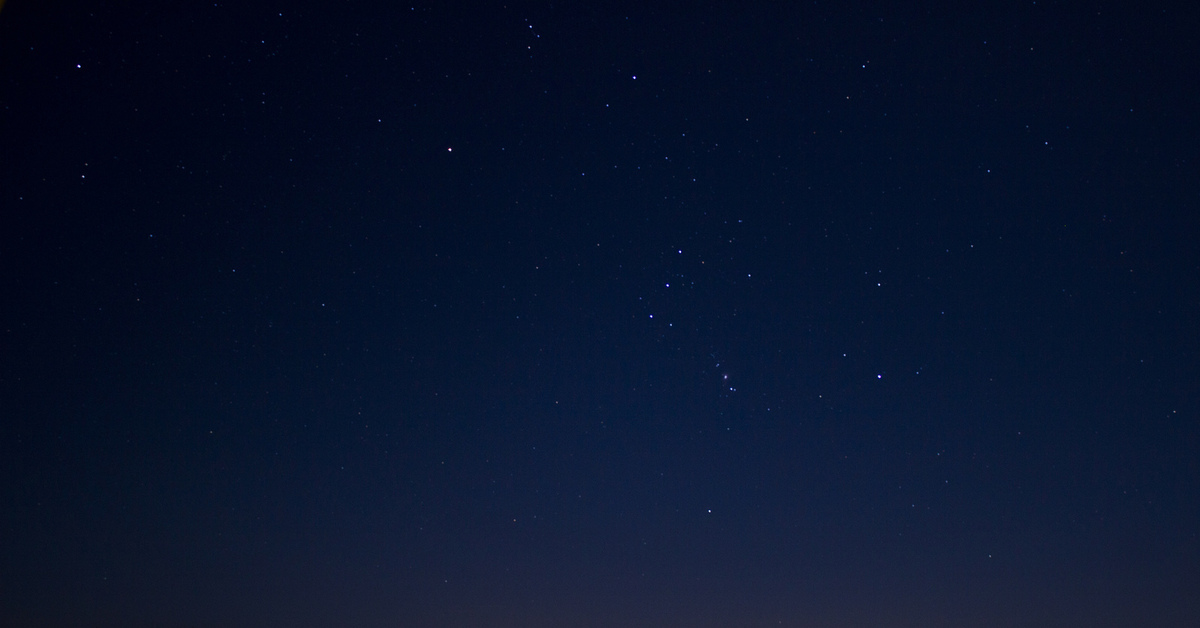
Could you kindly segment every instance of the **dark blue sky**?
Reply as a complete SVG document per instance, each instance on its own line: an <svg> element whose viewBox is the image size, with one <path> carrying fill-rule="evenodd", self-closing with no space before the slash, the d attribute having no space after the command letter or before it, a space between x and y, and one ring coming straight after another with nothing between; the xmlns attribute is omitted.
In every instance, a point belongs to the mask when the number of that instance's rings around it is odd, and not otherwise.
<svg viewBox="0 0 1200 628"><path fill-rule="evenodd" d="M249 626L1195 626L1200 615L1200 204L1198 12L1167 4L1025 2L990 6L793 3L459 4L188 2L160 5L11 1L0 14L0 470L0 624L36 626L234 627Z"/></svg>

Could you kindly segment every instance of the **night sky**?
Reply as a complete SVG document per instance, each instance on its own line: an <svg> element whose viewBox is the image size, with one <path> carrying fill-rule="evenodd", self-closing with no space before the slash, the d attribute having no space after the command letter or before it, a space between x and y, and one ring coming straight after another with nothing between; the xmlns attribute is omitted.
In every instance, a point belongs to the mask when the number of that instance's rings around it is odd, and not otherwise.
<svg viewBox="0 0 1200 628"><path fill-rule="evenodd" d="M93 2L10 0L0 16L0 625L42 627L650 627L1199 626L1200 605L1200 9L1173 3L673 3Z"/></svg>

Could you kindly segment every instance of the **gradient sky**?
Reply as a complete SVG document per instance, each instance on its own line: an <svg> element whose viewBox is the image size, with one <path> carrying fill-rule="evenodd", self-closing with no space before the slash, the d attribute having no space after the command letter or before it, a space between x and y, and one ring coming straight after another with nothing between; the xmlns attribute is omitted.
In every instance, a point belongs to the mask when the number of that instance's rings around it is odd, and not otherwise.
<svg viewBox="0 0 1200 628"><path fill-rule="evenodd" d="M40 2L13 0L0 17L0 625L48 627L840 627L1195 626L1200 624L1200 57L1200 12L1175 3L730 3Z"/></svg>

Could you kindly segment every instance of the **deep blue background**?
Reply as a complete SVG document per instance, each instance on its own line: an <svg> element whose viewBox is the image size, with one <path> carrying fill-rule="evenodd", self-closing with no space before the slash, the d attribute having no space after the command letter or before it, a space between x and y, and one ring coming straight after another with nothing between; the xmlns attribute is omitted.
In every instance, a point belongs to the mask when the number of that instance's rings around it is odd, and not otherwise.
<svg viewBox="0 0 1200 628"><path fill-rule="evenodd" d="M1200 335L1198 13L1169 5L1006 3L994 7L703 3L412 5L361 2L120 4L10 1L0 16L0 598L0 623L39 626L1194 626L1200 619Z"/></svg>

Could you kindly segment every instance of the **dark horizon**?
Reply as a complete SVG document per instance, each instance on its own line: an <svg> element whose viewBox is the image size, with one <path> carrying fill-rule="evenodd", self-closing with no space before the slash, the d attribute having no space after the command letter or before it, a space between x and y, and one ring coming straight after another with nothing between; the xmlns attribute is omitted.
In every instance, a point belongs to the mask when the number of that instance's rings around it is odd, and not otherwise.
<svg viewBox="0 0 1200 628"><path fill-rule="evenodd" d="M403 5L363 2L134 5L13 2L0 15L0 454L0 625L47 627L434 626L820 626L1195 626L1200 624L1200 330L1199 11L1174 5L1027 3L980 6L795 3Z"/></svg>

